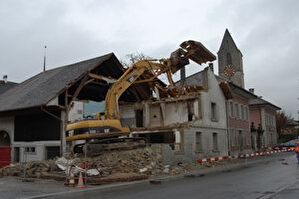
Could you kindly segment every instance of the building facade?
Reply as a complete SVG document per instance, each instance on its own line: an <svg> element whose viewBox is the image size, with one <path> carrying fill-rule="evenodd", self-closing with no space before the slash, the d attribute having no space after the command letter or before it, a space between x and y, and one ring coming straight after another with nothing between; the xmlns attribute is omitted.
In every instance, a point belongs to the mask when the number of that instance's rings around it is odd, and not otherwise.
<svg viewBox="0 0 299 199"><path fill-rule="evenodd" d="M254 89L249 89L249 91L245 89L243 66L243 55L237 46L228 30L226 28L218 53L218 62L219 80L224 81L228 81L232 92L233 98L227 101L228 125L229 153L233 155L246 153L258 150L275 145L277 142L277 135L275 118L275 114L280 108L260 98L254 94Z"/></svg>
<svg viewBox="0 0 299 199"><path fill-rule="evenodd" d="M182 81L176 83L177 86L196 86L201 88L198 92L190 93L178 98L169 98L161 100L149 100L138 103L120 105L121 116L121 120L124 125L130 127L133 136L143 137L151 144L163 144L165 157L171 162L180 162L184 161L191 162L203 157L224 156L228 154L227 139L227 125L225 103L225 97L221 89L212 69L208 67L202 71L186 78Z"/></svg>
<svg viewBox="0 0 299 199"><path fill-rule="evenodd" d="M256 140L256 149L259 150L261 149L275 146L277 143L278 138L276 126L276 112L281 109L280 108L269 102L261 98L257 98L250 100L250 104L251 126L251 131L257 135Z"/></svg>

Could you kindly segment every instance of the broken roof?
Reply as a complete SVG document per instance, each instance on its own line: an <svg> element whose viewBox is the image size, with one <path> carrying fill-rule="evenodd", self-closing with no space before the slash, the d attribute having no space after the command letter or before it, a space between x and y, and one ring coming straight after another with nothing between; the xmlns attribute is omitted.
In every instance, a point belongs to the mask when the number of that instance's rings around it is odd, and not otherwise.
<svg viewBox="0 0 299 199"><path fill-rule="evenodd" d="M99 57L64 66L42 72L34 76L15 86L0 96L0 112L11 111L22 109L42 106L47 105L50 101L54 99L58 96L68 88L73 85L81 79L92 70L96 70L102 75L107 77L116 78L116 79L122 75L124 71L123 67L113 53L111 53ZM109 87L104 89L106 93Z"/></svg>

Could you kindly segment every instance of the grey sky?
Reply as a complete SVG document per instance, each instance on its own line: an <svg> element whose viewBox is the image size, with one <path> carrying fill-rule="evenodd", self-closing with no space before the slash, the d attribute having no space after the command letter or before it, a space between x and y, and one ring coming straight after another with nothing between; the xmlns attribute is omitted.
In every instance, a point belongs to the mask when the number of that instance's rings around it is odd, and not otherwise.
<svg viewBox="0 0 299 199"><path fill-rule="evenodd" d="M42 71L44 45L48 45L47 54L47 69L98 56L113 51L120 59L124 59L126 54L134 52L141 52L152 57L164 57L177 48L182 41L191 39L200 41L216 55L226 27L228 28L243 55L246 88L254 87L257 95L260 95L298 118L297 111L299 107L299 70L297 57L299 50L299 1L295 0L215 0L211 1L187 0L181 1L170 0L166 1L150 0L112 0L108 1L100 0L42 0L18 0L0 0L0 7L0 58L1 76L7 74L10 81L20 82ZM188 74L201 70L203 66L186 69Z"/></svg>

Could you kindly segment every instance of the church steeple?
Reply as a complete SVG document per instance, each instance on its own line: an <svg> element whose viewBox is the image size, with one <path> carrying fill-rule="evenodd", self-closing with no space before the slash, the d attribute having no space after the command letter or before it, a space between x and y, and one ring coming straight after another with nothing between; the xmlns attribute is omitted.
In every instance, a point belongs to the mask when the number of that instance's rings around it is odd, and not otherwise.
<svg viewBox="0 0 299 199"><path fill-rule="evenodd" d="M244 78L243 67L242 54L240 50L239 50L232 37L228 30L226 28L218 53L218 66L219 76L233 82L235 84L243 88L244 88Z"/></svg>

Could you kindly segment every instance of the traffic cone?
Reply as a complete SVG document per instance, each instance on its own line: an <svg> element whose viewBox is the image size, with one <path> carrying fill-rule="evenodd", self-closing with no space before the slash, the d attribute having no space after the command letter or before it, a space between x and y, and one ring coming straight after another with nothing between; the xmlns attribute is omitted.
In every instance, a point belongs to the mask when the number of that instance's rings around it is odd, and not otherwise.
<svg viewBox="0 0 299 199"><path fill-rule="evenodd" d="M69 183L70 186L75 186L75 181L73 172L70 172L70 176Z"/></svg>
<svg viewBox="0 0 299 199"><path fill-rule="evenodd" d="M84 188L85 187L84 184L82 174L82 172L80 172L79 176L78 185L77 183L77 188Z"/></svg>

